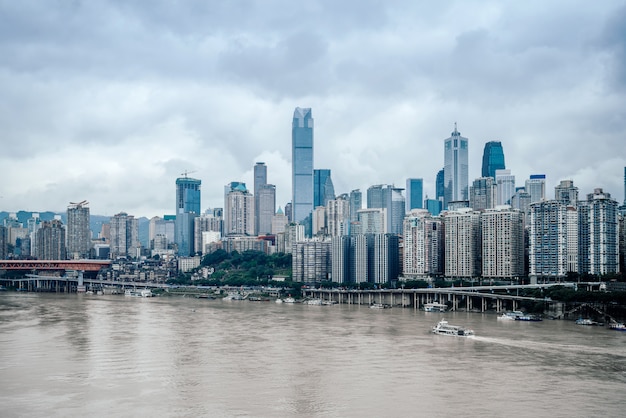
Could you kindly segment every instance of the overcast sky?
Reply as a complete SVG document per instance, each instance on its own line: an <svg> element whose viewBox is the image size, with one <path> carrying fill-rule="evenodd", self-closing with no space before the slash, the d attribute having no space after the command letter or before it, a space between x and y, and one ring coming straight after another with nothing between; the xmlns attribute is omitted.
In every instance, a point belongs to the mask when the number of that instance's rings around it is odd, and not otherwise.
<svg viewBox="0 0 626 418"><path fill-rule="evenodd" d="M626 4L622 1L363 1L79 1L0 1L0 210L65 211L69 202L90 201L91 214L112 215L121 211L140 217L175 213L175 179L186 171L202 181L202 209L223 206L224 184L242 180L252 189L252 168L258 160L268 164L268 181L277 185L277 205L284 206L291 198L291 124L294 107L311 107L315 123L314 167L330 169L337 194L382 183L404 186L407 177L423 177L426 193L433 197L436 172L443 167L443 143L458 122L459 132L470 140L470 182L480 175L484 142L498 140L503 144L506 162L520 187L531 174L546 173L548 198L560 180L573 179L582 196L601 186L622 204L626 161Z"/></svg>

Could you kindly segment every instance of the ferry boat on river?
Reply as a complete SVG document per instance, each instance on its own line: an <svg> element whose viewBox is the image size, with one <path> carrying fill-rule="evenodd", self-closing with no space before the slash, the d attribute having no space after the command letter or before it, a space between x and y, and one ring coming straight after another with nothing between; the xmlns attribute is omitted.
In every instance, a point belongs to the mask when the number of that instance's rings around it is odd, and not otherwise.
<svg viewBox="0 0 626 418"><path fill-rule="evenodd" d="M424 304L424 311L427 312L446 312L447 308L447 305L436 302L431 302L433 303L428 303Z"/></svg>
<svg viewBox="0 0 626 418"><path fill-rule="evenodd" d="M452 336L463 337L469 337L474 336L474 331L460 326L450 325L444 318L433 327L432 332L436 334Z"/></svg>

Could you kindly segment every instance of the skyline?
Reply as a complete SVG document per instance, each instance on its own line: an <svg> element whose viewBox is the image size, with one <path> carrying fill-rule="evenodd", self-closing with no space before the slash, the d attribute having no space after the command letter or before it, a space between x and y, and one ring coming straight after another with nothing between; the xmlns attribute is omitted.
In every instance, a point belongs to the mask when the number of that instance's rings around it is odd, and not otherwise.
<svg viewBox="0 0 626 418"><path fill-rule="evenodd" d="M0 51L6 58L0 65L0 123L4 128L0 161L0 211L66 211L69 202L89 200L92 214L110 216L123 211L136 216L161 216L175 212L175 180L185 172L202 181L202 212L209 207L224 207L223 186L237 180L252 187L255 162L267 163L267 182L276 185L276 205L283 208L291 197L291 121L294 107L311 108L315 116L315 169L331 169L336 195L382 183L403 187L407 178L424 178L424 197L434 198L436 173L444 166L444 141L458 122L458 131L469 140L469 183L480 176L484 143L501 141L507 165L520 187L531 174L546 174L546 197L552 198L559 181L572 179L583 196L600 186L621 204L624 200L623 175L626 159L622 135L626 127L626 5L620 1L550 3L450 2L438 4L360 2L361 7L335 3L295 4L285 2L209 4L190 2L181 7L158 2L148 11L140 4L103 2L53 4L20 2L0 4Z"/></svg>

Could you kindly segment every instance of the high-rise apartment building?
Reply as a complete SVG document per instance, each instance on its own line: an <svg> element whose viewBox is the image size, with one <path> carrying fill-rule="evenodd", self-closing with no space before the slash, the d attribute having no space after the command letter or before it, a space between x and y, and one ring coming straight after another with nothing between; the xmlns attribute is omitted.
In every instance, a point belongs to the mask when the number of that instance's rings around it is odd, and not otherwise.
<svg viewBox="0 0 626 418"><path fill-rule="evenodd" d="M312 232L313 236L326 236L327 234L326 207L322 206L317 206L314 210L312 214Z"/></svg>
<svg viewBox="0 0 626 418"><path fill-rule="evenodd" d="M578 268L576 261L578 257L578 216L576 207L567 205L555 200L544 200L530 204L529 256L529 275L549 279L564 278L569 271L576 272Z"/></svg>
<svg viewBox="0 0 626 418"><path fill-rule="evenodd" d="M441 219L433 217L427 210L419 209L414 209L405 217L403 236L404 242L403 265L403 273L405 277L429 277L443 274L443 239L444 237Z"/></svg>
<svg viewBox="0 0 626 418"><path fill-rule="evenodd" d="M546 199L545 194L545 190L546 178L545 174L535 174L530 176L530 179L526 180L525 185L525 189L527 193L529 193L531 199L531 203L540 202Z"/></svg>
<svg viewBox="0 0 626 418"><path fill-rule="evenodd" d="M482 210L494 208L496 206L497 192L497 187L495 179L489 176L490 177L483 177L475 179L473 182L469 192L469 206L475 210Z"/></svg>
<svg viewBox="0 0 626 418"><path fill-rule="evenodd" d="M65 229L60 219L56 219L48 221L43 221L35 234L35 239L34 254L37 259L42 260L62 260L66 259L66 243Z"/></svg>
<svg viewBox="0 0 626 418"><path fill-rule="evenodd" d="M134 258L138 256L138 250L140 247L138 236L138 222L133 215L129 215L123 211L111 217L110 222L110 255L111 259L115 259L119 257L129 257Z"/></svg>
<svg viewBox="0 0 626 418"><path fill-rule="evenodd" d="M194 218L200 215L201 211L201 180L188 177L185 172L184 177L176 178L176 209L175 232L175 242L180 256L186 256L193 255L194 245Z"/></svg>
<svg viewBox="0 0 626 418"><path fill-rule="evenodd" d="M296 282L313 284L330 280L332 267L331 260L331 254L332 244L330 240L306 240L295 243L292 255L293 279Z"/></svg>
<svg viewBox="0 0 626 418"><path fill-rule="evenodd" d="M292 215L291 220L295 222L302 222L311 214L314 207L313 178L314 136L314 121L310 108L301 108L297 107L294 112L292 127Z"/></svg>
<svg viewBox="0 0 626 418"><path fill-rule="evenodd" d="M508 169L497 169L495 175L497 187L497 205L510 205L512 196L515 194L515 176L510 173L512 172Z"/></svg>
<svg viewBox="0 0 626 418"><path fill-rule="evenodd" d="M350 232L351 235L364 234L383 234L387 233L387 209L381 208L369 208L367 209L362 209L357 212L358 217L358 221L352 224Z"/></svg>
<svg viewBox="0 0 626 418"><path fill-rule="evenodd" d="M469 208L465 208L454 211L448 211L443 218L445 233L445 276L455 278L467 278L478 277L481 272L480 255L481 249L480 220L480 213Z"/></svg>
<svg viewBox="0 0 626 418"><path fill-rule="evenodd" d="M194 219L194 254L203 254L206 242L205 236L204 232L214 232L221 234L222 221L221 218L215 217L212 212L206 212L200 216L199 216Z"/></svg>
<svg viewBox="0 0 626 418"><path fill-rule="evenodd" d="M520 210L525 216L525 221L526 225L530 225L530 207L531 199L530 194L526 192L524 187L517 187L515 193L511 199L511 207Z"/></svg>
<svg viewBox="0 0 626 418"><path fill-rule="evenodd" d="M494 209L489 209L481 213L480 218L482 245L482 278L517 279L524 276L524 214L518 210L512 209L506 206L500 206Z"/></svg>
<svg viewBox="0 0 626 418"><path fill-rule="evenodd" d="M600 188L596 188L593 193L588 194L586 200L579 203L579 226L578 230L579 242L579 272L600 275L619 272L619 241L618 218L618 202L612 199L610 194L605 192Z"/></svg>
<svg viewBox="0 0 626 418"><path fill-rule="evenodd" d="M171 215L167 215L162 218L157 216L150 219L149 226L149 241L151 249L157 249L164 250L170 248L171 244L173 244L175 239L175 216ZM158 246L155 246L155 240L158 236Z"/></svg>
<svg viewBox="0 0 626 418"><path fill-rule="evenodd" d="M373 273L372 282L378 284L387 284L398 279L400 269L399 246L399 236L396 234L374 234L373 263L372 269Z"/></svg>
<svg viewBox="0 0 626 418"><path fill-rule="evenodd" d="M351 268L351 245L352 237L345 235L333 236L331 240L331 278L334 283L350 283L351 279L350 274Z"/></svg>
<svg viewBox="0 0 626 418"><path fill-rule="evenodd" d="M289 222L287 217L284 213L280 206L278 210L272 219L272 229L271 233L274 235L285 232L287 225Z"/></svg>
<svg viewBox="0 0 626 418"><path fill-rule="evenodd" d="M577 206L578 202L578 188L574 186L573 180L562 180L555 188L555 200L556 200L567 205Z"/></svg>
<svg viewBox="0 0 626 418"><path fill-rule="evenodd" d="M423 178L408 178L406 181L406 205L405 212L408 213L413 209L423 209Z"/></svg>
<svg viewBox="0 0 626 418"><path fill-rule="evenodd" d="M67 209L67 251L69 259L84 259L89 258L90 254L91 244L90 213L87 200L77 203L70 203Z"/></svg>
<svg viewBox="0 0 626 418"><path fill-rule="evenodd" d="M450 202L457 201L468 201L468 180L468 138L462 137L455 124L455 128L450 137L444 140L444 209L447 209Z"/></svg>
<svg viewBox="0 0 626 418"><path fill-rule="evenodd" d="M482 162L482 177L490 177L495 178L496 174L496 170L505 169L505 159L502 145L500 141L490 141L485 144Z"/></svg>
<svg viewBox="0 0 626 418"><path fill-rule="evenodd" d="M4 260L7 258L8 254L8 228L2 225L0 225L0 260Z"/></svg>
<svg viewBox="0 0 626 418"><path fill-rule="evenodd" d="M254 197L247 189L245 183L239 182L230 182L225 188L225 198L224 213L223 230L224 236L235 235L246 235L250 236L254 235Z"/></svg>
<svg viewBox="0 0 626 418"><path fill-rule="evenodd" d="M327 233L332 237L345 235L349 235L350 215L350 205L349 196L346 194L342 194L335 199L328 201L326 209L327 223Z"/></svg>

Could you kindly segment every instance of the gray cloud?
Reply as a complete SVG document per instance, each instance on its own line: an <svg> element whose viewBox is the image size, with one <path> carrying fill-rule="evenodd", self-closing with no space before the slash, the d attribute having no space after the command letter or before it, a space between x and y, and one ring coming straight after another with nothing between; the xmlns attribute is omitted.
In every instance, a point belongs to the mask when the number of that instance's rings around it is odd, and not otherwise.
<svg viewBox="0 0 626 418"><path fill-rule="evenodd" d="M203 207L223 205L223 185L234 180L252 181L251 171L255 161L265 161L282 207L290 198L291 117L295 106L312 107L315 120L315 167L332 169L337 193L378 183L404 184L406 177L424 177L427 194L434 194L434 176L443 164L443 142L458 121L460 131L470 139L470 181L480 173L480 159L485 141L502 140L507 161L520 186L531 173L547 173L549 190L563 178L573 178L583 194L602 186L622 201L625 158L620 133L626 128L625 100L626 70L626 9L622 2L532 2L504 4L500 2L333 2L243 1L221 2L168 2L110 1L0 2L0 123L1 127L0 182L3 210L63 210L69 201L88 199L93 212L110 215L123 210L141 217L172 212L175 178L188 169L203 181Z"/></svg>

